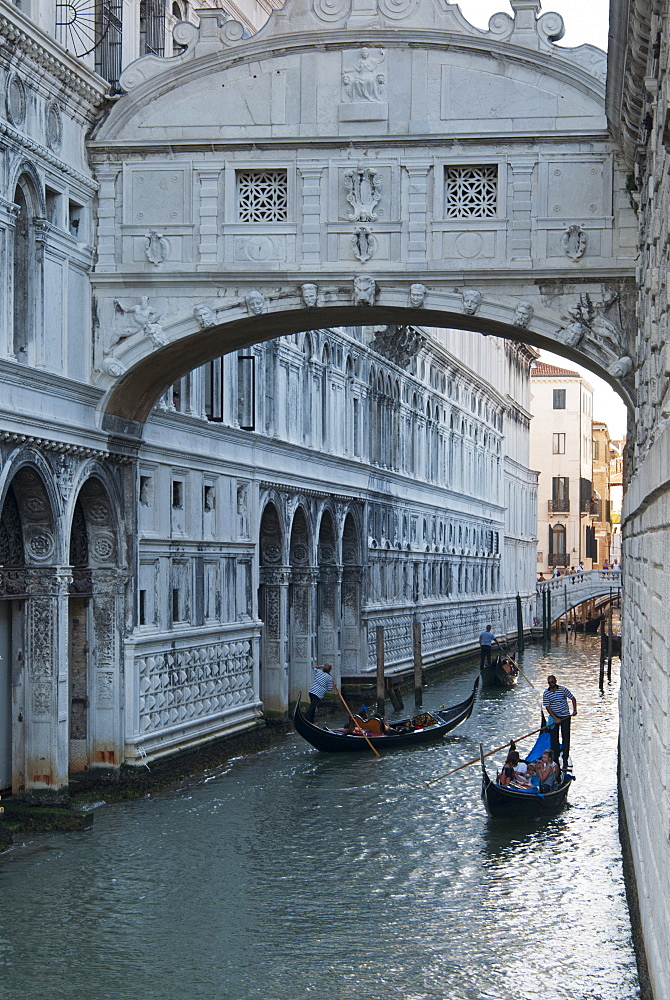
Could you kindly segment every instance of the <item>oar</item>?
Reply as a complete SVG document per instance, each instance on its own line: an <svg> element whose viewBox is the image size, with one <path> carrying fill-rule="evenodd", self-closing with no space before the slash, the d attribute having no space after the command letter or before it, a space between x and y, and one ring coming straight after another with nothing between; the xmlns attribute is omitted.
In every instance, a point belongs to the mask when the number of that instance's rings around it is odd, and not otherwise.
<svg viewBox="0 0 670 1000"><path fill-rule="evenodd" d="M533 689L535 689L534 685L524 673L516 662L510 654L504 650L502 646L499 643L497 639L494 639L498 648L500 648L503 654L515 667L524 679L528 682Z"/></svg>
<svg viewBox="0 0 670 1000"><path fill-rule="evenodd" d="M454 769L424 783L420 787L427 787L446 777L451 775L473 764L480 762L481 758L479 756ZM507 742L482 756L486 757L492 755L510 746L515 743L540 733L544 727Z"/></svg>
<svg viewBox="0 0 670 1000"><path fill-rule="evenodd" d="M360 729L358 724L348 705L343 697L340 690L334 685L335 689L337 692L356 729ZM380 758L380 755L368 738L366 734L361 730L364 739L377 758Z"/></svg>

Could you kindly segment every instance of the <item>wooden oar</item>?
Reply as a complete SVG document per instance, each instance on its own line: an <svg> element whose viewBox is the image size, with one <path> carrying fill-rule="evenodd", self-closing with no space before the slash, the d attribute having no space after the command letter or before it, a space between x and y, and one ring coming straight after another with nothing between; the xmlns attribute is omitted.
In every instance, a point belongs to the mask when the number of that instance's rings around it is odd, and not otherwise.
<svg viewBox="0 0 670 1000"><path fill-rule="evenodd" d="M536 689L534 685L524 673L516 662L510 654L504 650L502 646L498 643L497 639L493 639L498 647L502 652L505 657L514 665L517 670L521 675L529 684L533 689Z"/></svg>
<svg viewBox="0 0 670 1000"><path fill-rule="evenodd" d="M358 731L360 728L354 716L339 689L334 684L334 687L338 694L355 727ZM361 730L363 737L377 758L380 758L380 755L368 738L366 734Z"/></svg>
<svg viewBox="0 0 670 1000"><path fill-rule="evenodd" d="M478 756L454 769L424 783L420 787L427 787L446 777L451 775L464 768L479 762L482 758ZM536 735L541 732L544 727L507 742L482 756L486 757L492 755L514 744L531 736Z"/></svg>

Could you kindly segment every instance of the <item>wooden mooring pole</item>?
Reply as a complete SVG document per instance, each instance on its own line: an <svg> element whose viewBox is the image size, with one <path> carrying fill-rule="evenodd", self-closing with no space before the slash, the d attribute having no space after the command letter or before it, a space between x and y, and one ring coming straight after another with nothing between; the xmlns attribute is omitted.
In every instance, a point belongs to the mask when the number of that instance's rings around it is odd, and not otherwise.
<svg viewBox="0 0 670 1000"><path fill-rule="evenodd" d="M419 709L422 705L422 685L423 681L422 670L422 647L421 622L416 612L413 617L413 654L414 676L414 696L415 706Z"/></svg>
<svg viewBox="0 0 670 1000"><path fill-rule="evenodd" d="M376 628L376 663L377 667L376 682L377 710L382 717L385 715L385 689L384 668L385 662L384 639L384 627L379 625Z"/></svg>

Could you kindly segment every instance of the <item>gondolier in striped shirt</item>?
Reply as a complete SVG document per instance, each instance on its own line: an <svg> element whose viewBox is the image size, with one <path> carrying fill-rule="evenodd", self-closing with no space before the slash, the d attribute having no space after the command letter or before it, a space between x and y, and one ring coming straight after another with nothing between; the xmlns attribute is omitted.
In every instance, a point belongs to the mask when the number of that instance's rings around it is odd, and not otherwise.
<svg viewBox="0 0 670 1000"><path fill-rule="evenodd" d="M551 748L555 762L559 760L559 731L563 763L563 770L567 770L570 746L571 726L571 716L577 716L577 700L568 688L558 684L555 675L549 675L547 679L548 686L543 695L543 705L555 723L550 729ZM568 700L572 701L573 709L571 713L568 704Z"/></svg>
<svg viewBox="0 0 670 1000"><path fill-rule="evenodd" d="M332 668L332 664L323 664L312 667L312 683L309 690L310 705L306 711L305 716L310 722L314 721L316 708L328 691L332 690L334 686L332 678L330 675Z"/></svg>

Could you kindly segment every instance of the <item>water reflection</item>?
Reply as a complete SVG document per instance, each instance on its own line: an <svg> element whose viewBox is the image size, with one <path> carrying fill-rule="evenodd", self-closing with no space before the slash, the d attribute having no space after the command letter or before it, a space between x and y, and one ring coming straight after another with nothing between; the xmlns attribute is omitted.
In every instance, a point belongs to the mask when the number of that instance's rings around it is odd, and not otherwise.
<svg viewBox="0 0 670 1000"><path fill-rule="evenodd" d="M621 875L616 812L616 686L597 691L597 642L581 636L579 643L553 650L528 649L521 665L536 689L521 681L516 690L481 696L469 721L439 745L389 754L379 762L371 755L320 755L293 733L272 750L236 761L179 790L98 811L92 832L39 840L0 859L0 998L116 1000L338 1000L344 998L422 1000L536 1000L635 1000L638 991ZM480 800L481 772L477 764L427 788L425 782L477 756L480 740L488 749L537 727L546 672L554 672L579 698L579 715L573 727L574 786L569 807L557 818L520 825L488 821ZM471 691L473 668L429 688L424 699L427 707L458 703Z"/></svg>

